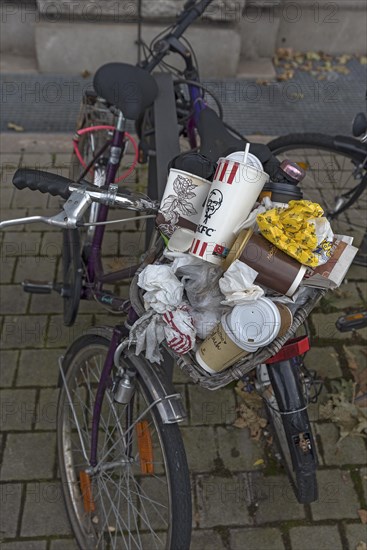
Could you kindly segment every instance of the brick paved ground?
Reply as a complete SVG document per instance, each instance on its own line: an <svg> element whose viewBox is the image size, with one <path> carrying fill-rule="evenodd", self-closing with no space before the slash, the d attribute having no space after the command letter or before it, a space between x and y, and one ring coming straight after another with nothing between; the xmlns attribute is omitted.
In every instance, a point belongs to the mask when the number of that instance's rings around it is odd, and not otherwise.
<svg viewBox="0 0 367 550"><path fill-rule="evenodd" d="M262 445L250 439L247 431L234 428L236 401L233 388L211 394L195 386L181 372L175 372L175 381L186 402L189 419L182 428L192 477L194 517L192 549L271 550L355 550L358 542L365 539L365 530L359 520L357 509L366 508L367 490L366 449L362 438L349 438L336 448L338 433L335 426L319 419L317 405L310 412L314 424L320 456L320 500L308 507L296 503L287 480L280 469L266 465L254 466L257 459L265 457ZM55 407L57 396L57 358L76 335L92 324L113 321L94 304L82 304L78 321L72 329L63 328L61 316L61 299L57 296L33 296L22 293L19 282L27 277L52 280L59 270L60 232L38 225L13 228L2 235L1 281L2 344L1 361L1 469L0 473L1 537L3 550L70 550L76 548L65 514L59 487L55 451ZM36 193L13 191L11 184L12 173L19 165L48 169L67 175L70 145L64 135L2 135L1 219L45 213L56 212L59 200ZM315 346L308 358L308 365L316 369L330 388L330 380L351 377L343 345L347 345L362 366L365 356L362 350L367 337L366 330L353 337L334 330L335 318L349 306L360 306L367 300L363 269L354 267L348 273L348 282L338 294L330 295L313 317L313 328L316 335ZM121 241L129 238L131 254L135 254L138 242L125 226L121 235L109 230L108 254L110 263L122 254Z"/></svg>

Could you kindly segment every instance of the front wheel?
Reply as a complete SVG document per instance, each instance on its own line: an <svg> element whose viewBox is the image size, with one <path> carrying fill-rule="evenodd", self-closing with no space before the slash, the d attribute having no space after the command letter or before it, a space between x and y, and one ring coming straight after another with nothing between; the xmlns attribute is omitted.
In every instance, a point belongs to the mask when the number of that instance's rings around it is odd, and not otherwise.
<svg viewBox="0 0 367 550"><path fill-rule="evenodd" d="M188 550L190 546L191 526L191 500L188 468L181 436L177 424L164 425L155 407L151 407L153 397L137 373L135 383L135 391L128 405L116 403L110 384L104 396L98 432L97 467L90 469L91 437L93 411L98 384L110 344L106 338L94 335L86 335L73 342L63 361L65 380L60 393L57 416L58 460L66 508L75 536L81 549L142 549Z"/></svg>

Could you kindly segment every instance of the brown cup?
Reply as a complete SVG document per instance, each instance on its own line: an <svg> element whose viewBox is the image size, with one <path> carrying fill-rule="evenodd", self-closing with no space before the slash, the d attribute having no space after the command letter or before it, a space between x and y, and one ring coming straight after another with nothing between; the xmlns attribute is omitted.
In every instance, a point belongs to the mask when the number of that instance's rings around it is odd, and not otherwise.
<svg viewBox="0 0 367 550"><path fill-rule="evenodd" d="M306 272L306 267L279 249L261 235L255 233L251 230L244 230L238 236L232 248L227 257L224 265L224 269L228 269L232 263L236 260L242 261L259 273L255 282L273 290L283 295L292 297L298 288Z"/></svg>

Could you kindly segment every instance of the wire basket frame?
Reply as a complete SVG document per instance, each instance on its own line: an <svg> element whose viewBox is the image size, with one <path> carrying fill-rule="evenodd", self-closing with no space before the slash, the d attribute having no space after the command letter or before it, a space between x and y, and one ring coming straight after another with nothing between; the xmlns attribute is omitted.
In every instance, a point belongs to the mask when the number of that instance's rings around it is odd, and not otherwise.
<svg viewBox="0 0 367 550"><path fill-rule="evenodd" d="M237 381L259 365L266 362L266 360L275 355L280 351L287 341L294 337L295 333L304 323L312 311L327 292L325 289L305 288L300 305L293 317L293 323L285 335L276 339L269 345L260 349L256 352L248 355L234 365L221 372L215 374L211 374L205 371L197 362L192 352L180 356L165 346L170 355L176 360L179 367L196 383L209 390L216 390L225 386L234 381ZM138 277L140 272L145 268L147 264L143 264L136 274L131 284L130 291L130 297L133 308L140 317L146 312L143 304L142 291L138 286Z"/></svg>

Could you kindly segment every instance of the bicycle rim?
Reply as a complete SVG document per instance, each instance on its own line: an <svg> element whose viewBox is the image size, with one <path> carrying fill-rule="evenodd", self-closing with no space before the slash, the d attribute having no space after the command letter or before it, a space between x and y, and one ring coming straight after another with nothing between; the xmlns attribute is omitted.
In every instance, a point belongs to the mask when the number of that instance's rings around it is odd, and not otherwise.
<svg viewBox="0 0 367 550"><path fill-rule="evenodd" d="M301 165L306 170L307 174L301 186L305 199L311 200L320 204L329 218L335 234L352 235L355 239L354 245L360 246L366 229L366 217L367 197L365 191L367 184L367 173L366 169L361 170L357 176L356 168L360 163L349 151L341 152L332 145L333 138L329 136L305 134L303 144L301 135L297 136L299 143L292 143L292 136L284 136L269 144L272 151L280 160L289 159ZM347 192L351 193L345 204L345 210L335 214L339 198ZM363 179L365 183L358 190L357 187Z"/></svg>
<svg viewBox="0 0 367 550"><path fill-rule="evenodd" d="M173 494L172 472L166 452L168 442L165 430L171 431L170 445L176 447L178 426L164 426L150 407L151 399L144 385L137 376L135 396L129 406L115 403L111 390L107 390L104 399L98 435L98 466L91 474L88 469L89 463L92 414L98 382L104 364L109 342L102 338L94 337L94 343L85 339L86 345L81 345L67 365L67 389L62 388L58 409L58 440L59 462L65 499L70 520L80 547L84 549L168 549L174 547L173 528L180 520L186 527L192 523L189 513L188 523L177 515L177 495ZM182 471L175 467L175 476L186 476L185 464L180 464ZM178 449L176 453L178 462L183 451ZM179 514L185 517L185 508ZM185 484L187 480L180 480Z"/></svg>

